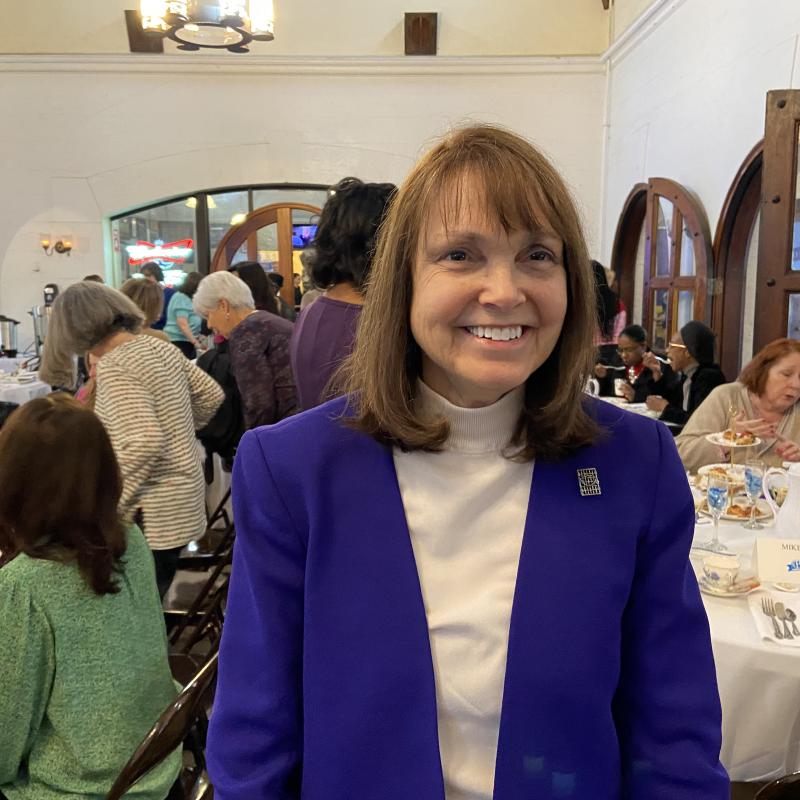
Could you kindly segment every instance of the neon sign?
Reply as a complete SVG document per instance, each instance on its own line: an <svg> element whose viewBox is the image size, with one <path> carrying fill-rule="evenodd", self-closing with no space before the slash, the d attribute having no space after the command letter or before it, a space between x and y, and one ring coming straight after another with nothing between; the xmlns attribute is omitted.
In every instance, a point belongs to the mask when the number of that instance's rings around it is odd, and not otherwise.
<svg viewBox="0 0 800 800"><path fill-rule="evenodd" d="M193 239L183 239L167 243L161 242L153 243L139 240L135 245L129 245L125 248L128 254L128 264L133 267L151 261L160 262L166 264L183 264L193 251Z"/></svg>

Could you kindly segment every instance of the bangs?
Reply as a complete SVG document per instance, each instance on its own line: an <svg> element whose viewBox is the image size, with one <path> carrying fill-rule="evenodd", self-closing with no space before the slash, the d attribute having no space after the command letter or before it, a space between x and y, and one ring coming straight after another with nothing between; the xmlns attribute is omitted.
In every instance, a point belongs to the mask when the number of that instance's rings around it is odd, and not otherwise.
<svg viewBox="0 0 800 800"><path fill-rule="evenodd" d="M507 234L513 230L546 231L564 239L565 226L548 186L548 176L543 174L540 166L502 151L483 149L465 155L457 150L445 153L442 161L429 173L421 217L430 219L434 210L438 210L446 230L452 229L463 213L491 224L499 224Z"/></svg>

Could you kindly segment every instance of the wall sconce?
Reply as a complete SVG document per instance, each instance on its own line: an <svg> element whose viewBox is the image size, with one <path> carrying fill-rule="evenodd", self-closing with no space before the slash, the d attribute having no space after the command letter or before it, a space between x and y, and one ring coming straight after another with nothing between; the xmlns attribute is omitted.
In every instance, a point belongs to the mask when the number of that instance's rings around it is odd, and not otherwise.
<svg viewBox="0 0 800 800"><path fill-rule="evenodd" d="M54 253L70 255L70 253L73 248L72 237L68 235L63 235L53 243L49 234L40 234L40 244L47 256L50 256Z"/></svg>

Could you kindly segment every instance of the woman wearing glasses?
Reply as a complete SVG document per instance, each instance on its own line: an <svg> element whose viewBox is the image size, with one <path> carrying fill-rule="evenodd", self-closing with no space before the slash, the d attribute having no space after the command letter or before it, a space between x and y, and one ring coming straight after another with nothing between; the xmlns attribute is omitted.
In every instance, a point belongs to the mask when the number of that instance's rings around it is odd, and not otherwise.
<svg viewBox="0 0 800 800"><path fill-rule="evenodd" d="M625 383L616 383L619 394L631 403L644 403L648 396L655 393L653 372L645 362L645 356L651 356L653 361L659 363L648 349L646 332L641 326L634 324L626 327L619 335L617 351L622 362L622 368L612 368L615 378L621 378ZM602 379L608 375L610 370L607 365L597 364L594 369L595 376ZM663 363L662 368L672 380L672 372L667 365Z"/></svg>
<svg viewBox="0 0 800 800"><path fill-rule="evenodd" d="M650 352L645 355L643 362L651 371L655 382L653 388L656 393L648 396L646 403L651 410L660 412L662 421L684 426L693 413L716 387L725 383L726 379L720 368L714 361L715 335L711 329L701 322L694 320L685 324L671 339L667 352L673 375L664 372L662 363Z"/></svg>

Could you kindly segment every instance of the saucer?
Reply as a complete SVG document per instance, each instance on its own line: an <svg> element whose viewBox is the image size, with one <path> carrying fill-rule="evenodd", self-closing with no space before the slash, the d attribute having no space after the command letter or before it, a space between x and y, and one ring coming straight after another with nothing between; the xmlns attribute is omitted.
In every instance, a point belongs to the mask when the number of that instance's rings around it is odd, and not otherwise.
<svg viewBox="0 0 800 800"><path fill-rule="evenodd" d="M792 593L800 592L800 586L791 584L783 583L778 582L771 585L776 589L781 592L785 592Z"/></svg>
<svg viewBox="0 0 800 800"><path fill-rule="evenodd" d="M698 580L698 584L701 591L707 594L718 597L739 597L761 588L761 584L751 579L747 579L733 584L730 589L723 590L713 586L703 576Z"/></svg>

